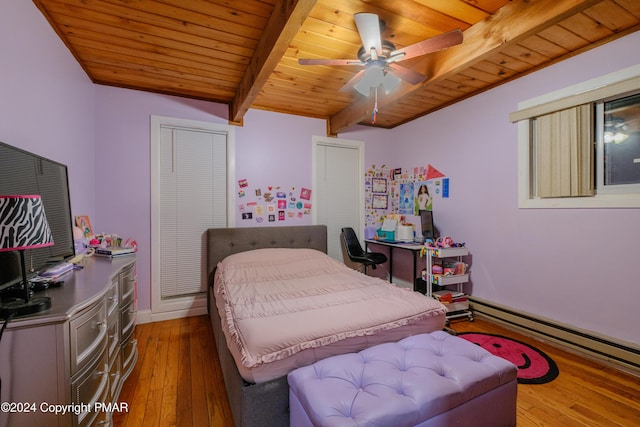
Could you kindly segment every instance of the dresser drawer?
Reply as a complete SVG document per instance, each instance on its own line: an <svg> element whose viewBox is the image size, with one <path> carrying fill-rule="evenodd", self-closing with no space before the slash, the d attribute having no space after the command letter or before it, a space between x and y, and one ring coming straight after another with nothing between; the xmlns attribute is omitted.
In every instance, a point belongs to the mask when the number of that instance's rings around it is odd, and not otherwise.
<svg viewBox="0 0 640 427"><path fill-rule="evenodd" d="M102 411L95 414L95 419L91 420L90 424L83 424L81 427L89 426L94 427L107 427L112 426L112 414L106 411Z"/></svg>
<svg viewBox="0 0 640 427"><path fill-rule="evenodd" d="M131 372L134 366L137 359L137 340L132 336L123 342L121 350L122 366L121 372L123 381Z"/></svg>
<svg viewBox="0 0 640 427"><path fill-rule="evenodd" d="M78 315L70 321L71 373L72 376L81 370L89 363L100 355L107 345L107 326L105 300L102 300Z"/></svg>
<svg viewBox="0 0 640 427"><path fill-rule="evenodd" d="M114 402L119 392L120 385L121 387L120 381L122 369L121 362L121 356L119 352L118 352L116 357L111 361L110 360L111 365L109 371L109 391L108 402Z"/></svg>
<svg viewBox="0 0 640 427"><path fill-rule="evenodd" d="M113 280L112 284L107 291L106 295L107 317L111 317L114 313L118 311L120 298L119 295L119 282L117 277Z"/></svg>
<svg viewBox="0 0 640 427"><path fill-rule="evenodd" d="M113 360L119 349L121 341L120 340L120 317L119 312L114 312L108 319L107 341L108 345L108 357L110 362Z"/></svg>
<svg viewBox="0 0 640 427"><path fill-rule="evenodd" d="M135 300L136 282L136 275L135 264L125 267L119 275L120 301L124 304Z"/></svg>
<svg viewBox="0 0 640 427"><path fill-rule="evenodd" d="M108 402L109 386L109 375L107 355L106 349L104 349L99 358L93 363L88 365L87 369L80 373L72 383L72 402L76 404L85 404L80 408L84 411L74 415L74 426L87 426L92 425L94 421L99 415L95 410L95 402Z"/></svg>
<svg viewBox="0 0 640 427"><path fill-rule="evenodd" d="M121 309L120 319L121 331L121 342L123 342L132 335L134 329L136 324L136 312L133 300L131 302L125 305Z"/></svg>

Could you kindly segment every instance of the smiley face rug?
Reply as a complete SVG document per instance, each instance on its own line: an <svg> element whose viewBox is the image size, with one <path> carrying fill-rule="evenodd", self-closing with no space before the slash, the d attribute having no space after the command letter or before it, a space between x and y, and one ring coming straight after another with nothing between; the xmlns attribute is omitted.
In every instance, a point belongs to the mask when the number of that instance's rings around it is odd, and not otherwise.
<svg viewBox="0 0 640 427"><path fill-rule="evenodd" d="M553 380L558 376L559 372L557 365L549 356L540 350L530 345L504 336L480 333L462 333L456 334L460 337L480 346L492 354L503 358L513 363L518 369L518 373L517 377L518 383L525 384L542 384L547 383Z"/></svg>

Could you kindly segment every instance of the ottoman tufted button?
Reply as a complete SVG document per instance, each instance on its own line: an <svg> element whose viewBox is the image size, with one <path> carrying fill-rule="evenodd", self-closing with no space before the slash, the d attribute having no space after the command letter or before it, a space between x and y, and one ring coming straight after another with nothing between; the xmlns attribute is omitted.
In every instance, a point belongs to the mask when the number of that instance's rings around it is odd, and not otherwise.
<svg viewBox="0 0 640 427"><path fill-rule="evenodd" d="M475 354L471 359L476 362L479 363L483 362L485 359L485 355L478 353L479 354Z"/></svg>
<svg viewBox="0 0 640 427"><path fill-rule="evenodd" d="M446 377L446 372L443 366L442 365L438 365L435 369L434 367L434 372L435 372L441 377Z"/></svg>

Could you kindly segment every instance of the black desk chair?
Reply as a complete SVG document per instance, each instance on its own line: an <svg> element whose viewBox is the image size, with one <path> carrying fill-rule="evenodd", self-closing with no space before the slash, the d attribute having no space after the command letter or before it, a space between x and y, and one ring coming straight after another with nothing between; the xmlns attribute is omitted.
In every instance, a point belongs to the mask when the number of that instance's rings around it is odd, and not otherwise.
<svg viewBox="0 0 640 427"><path fill-rule="evenodd" d="M374 270L377 265L387 262L386 254L373 252L365 252L362 248L355 232L351 227L342 228L342 237L349 259L353 262L363 264L365 275L367 266L371 266Z"/></svg>

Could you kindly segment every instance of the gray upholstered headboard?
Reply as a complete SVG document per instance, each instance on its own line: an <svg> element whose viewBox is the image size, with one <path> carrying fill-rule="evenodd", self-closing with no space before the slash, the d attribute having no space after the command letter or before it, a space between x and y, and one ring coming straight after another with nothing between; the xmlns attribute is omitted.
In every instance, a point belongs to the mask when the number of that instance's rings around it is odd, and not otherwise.
<svg viewBox="0 0 640 427"><path fill-rule="evenodd" d="M227 256L235 253L264 248L311 248L327 253L327 227L323 225L312 225L308 226L290 226L223 228L207 229L207 275L211 280L212 274L218 262Z"/></svg>

